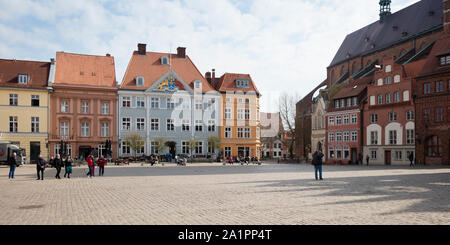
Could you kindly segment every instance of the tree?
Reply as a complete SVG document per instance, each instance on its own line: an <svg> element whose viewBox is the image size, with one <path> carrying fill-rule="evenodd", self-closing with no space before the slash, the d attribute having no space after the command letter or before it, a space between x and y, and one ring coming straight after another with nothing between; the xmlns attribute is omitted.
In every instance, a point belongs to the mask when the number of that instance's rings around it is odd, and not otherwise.
<svg viewBox="0 0 450 245"><path fill-rule="evenodd" d="M134 151L134 155L136 158L136 151L141 148L144 147L145 143L143 138L140 134L136 133L129 133L124 136L123 141L130 145L130 148Z"/></svg>
<svg viewBox="0 0 450 245"><path fill-rule="evenodd" d="M191 138L191 139L187 141L187 145L190 151L190 157L192 161L193 154L195 149L198 145L199 144L198 141L197 141L193 138Z"/></svg>
<svg viewBox="0 0 450 245"><path fill-rule="evenodd" d="M207 139L208 145L210 147L213 149L213 153L215 153L216 149L220 148L220 146L221 142L219 137L214 135L209 135Z"/></svg>
<svg viewBox="0 0 450 245"><path fill-rule="evenodd" d="M155 145L155 150L159 153L167 147L166 140L164 137L157 137L154 139Z"/></svg>
<svg viewBox="0 0 450 245"><path fill-rule="evenodd" d="M287 146L289 152L289 156L292 160L293 156L295 139L296 136L295 131L296 103L299 101L300 97L297 93L293 94L289 94L285 92L280 95L279 100L279 109L281 120L282 118L283 127L288 133L289 137L281 137L283 144Z"/></svg>

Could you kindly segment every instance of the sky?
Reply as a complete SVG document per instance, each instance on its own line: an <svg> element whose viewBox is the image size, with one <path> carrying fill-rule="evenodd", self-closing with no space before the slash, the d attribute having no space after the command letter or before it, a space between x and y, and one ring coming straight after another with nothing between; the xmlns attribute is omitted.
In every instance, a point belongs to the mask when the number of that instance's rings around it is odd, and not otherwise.
<svg viewBox="0 0 450 245"><path fill-rule="evenodd" d="M84 54L101 55L111 54L115 58L117 82L120 84L133 51L137 49L137 43L147 43L147 51L176 53L176 47L186 47L186 53L193 61L202 74L212 69L216 69L216 76L220 76L226 72L250 74L262 96L260 102L261 112L276 112L278 99L281 93L296 93L301 99L326 78L326 70L346 35L378 20L379 16L379 0L373 0L214 0L135 0L131 1L89 0L42 0L38 1L26 0L0 0L0 58L8 59L48 61L59 51ZM392 0L391 12L395 12L417 2L417 0Z"/></svg>

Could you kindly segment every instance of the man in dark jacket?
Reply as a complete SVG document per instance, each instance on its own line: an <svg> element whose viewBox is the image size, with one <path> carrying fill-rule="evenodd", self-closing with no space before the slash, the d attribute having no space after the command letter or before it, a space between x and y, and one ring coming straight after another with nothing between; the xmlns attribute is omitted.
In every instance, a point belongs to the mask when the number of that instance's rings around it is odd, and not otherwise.
<svg viewBox="0 0 450 245"><path fill-rule="evenodd" d="M410 161L410 166L414 167L414 156L412 152L410 152L408 156L408 158Z"/></svg>
<svg viewBox="0 0 450 245"><path fill-rule="evenodd" d="M312 159L312 164L314 165L315 169L315 179L318 180L320 177L320 180L323 180L322 175L322 157L324 156L323 153L317 151L315 152L314 153ZM317 172L319 172L319 178L318 177Z"/></svg>
<svg viewBox="0 0 450 245"><path fill-rule="evenodd" d="M10 166L9 179L14 179L14 173L17 165L16 156L16 152L14 152L12 156L8 159L8 163Z"/></svg>
<svg viewBox="0 0 450 245"><path fill-rule="evenodd" d="M44 172L46 163L44 159L43 159L40 154L37 161L37 166L36 164L37 170L37 180L43 180L44 178Z"/></svg>
<svg viewBox="0 0 450 245"><path fill-rule="evenodd" d="M53 164L56 169L56 174L55 178L60 179L60 174L62 163L61 159L59 154L57 154L55 160L54 158Z"/></svg>

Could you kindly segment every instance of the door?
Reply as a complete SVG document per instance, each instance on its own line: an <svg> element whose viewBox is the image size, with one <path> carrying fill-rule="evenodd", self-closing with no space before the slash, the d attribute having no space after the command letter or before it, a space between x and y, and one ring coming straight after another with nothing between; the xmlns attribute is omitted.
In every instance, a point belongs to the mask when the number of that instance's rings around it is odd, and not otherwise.
<svg viewBox="0 0 450 245"><path fill-rule="evenodd" d="M385 151L385 165L391 165L391 151Z"/></svg>
<svg viewBox="0 0 450 245"><path fill-rule="evenodd" d="M40 142L30 142L30 163L35 164L38 159L40 152Z"/></svg>
<svg viewBox="0 0 450 245"><path fill-rule="evenodd" d="M92 150L90 146L80 146L79 149L79 158L80 160L84 160L91 152Z"/></svg>
<svg viewBox="0 0 450 245"><path fill-rule="evenodd" d="M357 149L355 148L351 148L351 160L352 164L357 164Z"/></svg>

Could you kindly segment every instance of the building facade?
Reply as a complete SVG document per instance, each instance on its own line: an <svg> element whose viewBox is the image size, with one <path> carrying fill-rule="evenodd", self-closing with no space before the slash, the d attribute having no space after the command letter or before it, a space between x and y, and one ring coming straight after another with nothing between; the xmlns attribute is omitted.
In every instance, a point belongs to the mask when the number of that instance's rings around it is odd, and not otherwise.
<svg viewBox="0 0 450 245"><path fill-rule="evenodd" d="M326 132L326 120L325 116L328 103L324 97L326 94L324 93L319 95L313 99L311 123L312 127L311 138L311 151L312 153L316 151L325 152Z"/></svg>
<svg viewBox="0 0 450 245"><path fill-rule="evenodd" d="M50 155L67 154L75 158L84 159L90 153L115 158L117 157L117 112L117 91L114 58L108 54L104 56L99 56L56 52L55 78L50 82L52 89L50 97L50 128L49 145ZM106 140L112 141L112 155L106 152ZM67 149L65 153L61 151L61 142L67 143Z"/></svg>
<svg viewBox="0 0 450 245"><path fill-rule="evenodd" d="M47 85L51 68L51 63L47 62L11 60L0 59L0 114L3 115L0 124L0 140L7 140L25 149L27 162L35 162L40 153L44 159L48 157L48 128L49 106L49 92Z"/></svg>
<svg viewBox="0 0 450 245"><path fill-rule="evenodd" d="M215 148L208 144L208 137L213 136L219 137L221 116L220 109L221 96L203 76L198 70L190 58L186 55L184 47L179 47L176 54L165 53L147 52L145 44L138 44L138 50L134 51L119 90L119 155L124 157L138 155L159 155L170 153L174 156L180 154L201 158L207 158L219 153ZM134 150L124 138L131 133L137 133L142 137L144 144L142 148ZM189 146L189 140L194 140L198 143L193 150ZM162 150L158 145L162 139L168 144Z"/></svg>
<svg viewBox="0 0 450 245"><path fill-rule="evenodd" d="M261 158L281 158L283 155L283 143L282 141L284 132L281 118L279 112L275 113L268 113L260 112L261 144Z"/></svg>

